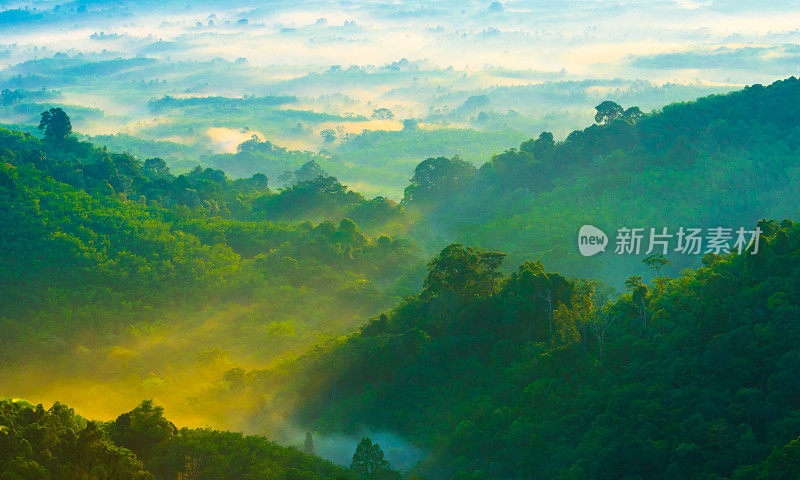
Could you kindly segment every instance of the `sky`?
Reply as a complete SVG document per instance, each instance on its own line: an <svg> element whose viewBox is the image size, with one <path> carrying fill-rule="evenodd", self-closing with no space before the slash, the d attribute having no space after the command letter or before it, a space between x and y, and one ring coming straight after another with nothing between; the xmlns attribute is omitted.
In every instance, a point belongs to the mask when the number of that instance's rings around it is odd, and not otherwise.
<svg viewBox="0 0 800 480"><path fill-rule="evenodd" d="M142 55L174 59L245 59L252 65L287 65L309 68L337 65L386 65L404 58L469 71L492 67L565 73L577 77L614 78L643 78L658 82L752 83L792 73L800 55L800 6L787 2L697 1L532 1L322 1L290 2L278 0L254 6L249 2L66 2L0 2L0 44L4 45L6 65L37 54L27 47L45 47L50 51L110 52L125 56Z"/></svg>
<svg viewBox="0 0 800 480"><path fill-rule="evenodd" d="M366 130L401 130L404 119L417 119L423 129L468 128L485 132L513 131L530 139L546 129L559 138L593 123L595 105L608 99L649 112L670 103L735 90L754 83L767 84L796 74L800 63L800 3L778 0L767 3L735 0L583 0L552 1L272 0L266 2L121 0L36 1L0 0L0 89L24 89L25 101L0 106L0 124L35 124L42 108L57 104L67 110L77 131L91 135L123 133L150 140L175 142L217 152L234 153L238 144L253 134L287 148L316 151L337 146L324 144L320 133L326 129L341 131L339 143ZM292 96L281 114L250 109L154 111L150 100L166 97ZM357 184L366 190L396 197L402 188ZM394 116L386 121L372 116L376 109L389 109ZM486 97L480 109L467 108L472 97ZM411 160L453 152L416 152Z"/></svg>

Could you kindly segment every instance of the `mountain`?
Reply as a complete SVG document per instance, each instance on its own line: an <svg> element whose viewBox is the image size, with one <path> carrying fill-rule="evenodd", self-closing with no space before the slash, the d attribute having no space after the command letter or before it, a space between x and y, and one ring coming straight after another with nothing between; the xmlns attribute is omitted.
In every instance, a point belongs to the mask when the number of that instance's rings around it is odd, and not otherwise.
<svg viewBox="0 0 800 480"><path fill-rule="evenodd" d="M647 285L637 276L628 280L629 292L611 303L595 283L547 272L540 263L527 262L505 277L498 271L504 255L452 244L430 263L424 289L397 308L372 320L353 335L310 352L294 365L284 396L299 399L298 419L322 431L356 431L363 425L395 431L426 449L431 457L418 468L431 478L513 479L518 478L592 479L794 479L800 472L800 384L796 373L800 365L800 276L800 225L789 222L761 221L760 247L738 254L704 256L703 265L674 279L659 277Z"/></svg>
<svg viewBox="0 0 800 480"><path fill-rule="evenodd" d="M560 272L600 279L619 288L629 273L648 275L636 256L607 254L581 258L576 247L578 229L584 225L594 225L613 238L620 228L667 228L673 233L680 227L742 227L754 225L760 218L797 218L799 212L795 199L800 187L800 80L793 77L766 86L756 85L724 95L713 95L690 102L672 104L647 114L622 115L622 110L583 130L577 130L558 142L547 132L493 157L477 170L455 158L429 159L419 165L402 201L407 210L420 212L422 220L409 232L432 254L454 241L486 249L504 251L515 264L531 258L540 259ZM694 256L674 255L670 274L698 264Z"/></svg>
<svg viewBox="0 0 800 480"><path fill-rule="evenodd" d="M157 158L142 161L127 154L114 154L71 138L39 140L27 134L0 130L0 281L0 371L4 379L3 393L41 401L57 398L102 418L131 406L128 399L155 398L186 422L196 425L235 426L240 412L260 401L258 395L241 399L232 407L230 397L240 395L226 378L235 378L244 368L265 367L278 358L295 355L324 339L344 334L371 316L399 303L401 296L416 289L419 274L424 268L414 244L386 235L364 233L352 220L343 217L351 210L380 232L382 212L403 214L397 205L371 202L329 178L318 177L279 193L268 190L266 177L229 181L223 172L208 169L174 177ZM338 215L336 223L322 218L312 224L312 208L321 215ZM84 395L87 387L102 389L99 402Z"/></svg>
<svg viewBox="0 0 800 480"><path fill-rule="evenodd" d="M204 430L177 430L151 402L130 410L141 399L150 397L182 425L236 429L285 441L297 424L322 434L357 435L368 429L402 437L427 454L415 471L431 478L510 479L795 479L800 439L798 319L800 226L762 218L795 218L800 168L800 80L792 79L671 106L646 114L608 102L598 105L598 123L557 142L548 132L494 157L479 169L458 157L431 157L418 165L400 204L379 196L368 201L309 160L282 190L273 191L265 174L231 181L223 170L200 168L175 176L163 160L110 152L70 135L62 119L39 137L0 129L0 365L3 393L48 403L58 399L109 424L86 424L60 405L48 409L5 402L1 434L41 421L69 446L91 425L83 450L101 462L68 463L65 450L31 448L15 436L13 468L53 459L51 477L58 468L104 469L114 457L133 478L173 478L195 472L182 451L206 458L217 444L233 448L205 471L252 475L229 466L258 464L269 449L262 440ZM759 251L696 255L668 253L659 264L608 251L590 258L578 255L575 234L586 223L610 234L620 227L759 227ZM140 440L129 428L135 417L170 439ZM436 254L425 269L417 242ZM24 442L39 441L37 424ZM67 117L53 108L49 120ZM272 148L254 139L251 148ZM276 477L306 477L294 471ZM365 441L361 453L375 450Z"/></svg>

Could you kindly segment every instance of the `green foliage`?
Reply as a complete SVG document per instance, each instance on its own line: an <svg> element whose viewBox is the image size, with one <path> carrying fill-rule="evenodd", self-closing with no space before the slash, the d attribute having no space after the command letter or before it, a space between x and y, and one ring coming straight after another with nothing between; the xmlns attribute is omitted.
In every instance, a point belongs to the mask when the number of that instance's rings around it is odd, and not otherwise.
<svg viewBox="0 0 800 480"><path fill-rule="evenodd" d="M448 409L446 418L453 419L465 413L460 395L469 395L499 380L488 373L517 358L529 358L533 350L569 351L574 342L579 341L584 320L591 310L591 285L546 273L540 264L529 263L507 278L502 278L497 270L504 256L451 244L429 266L429 274L422 294L409 298L396 310L373 320L347 342L330 345L331 350L309 356L300 362L306 379L300 396L308 401L304 409L304 416L320 409L331 412L324 419L339 428L346 428L349 420L380 425L415 425L417 437L437 423L408 406L416 404L432 415L437 408ZM552 334L555 318L559 321L559 335ZM326 371L326 376L318 377L314 368ZM485 373L464 377L466 371ZM326 365L338 366L332 372ZM542 298L546 291L549 302Z"/></svg>
<svg viewBox="0 0 800 480"><path fill-rule="evenodd" d="M434 253L452 241L507 252L511 262L518 263L536 257L561 273L602 279L619 288L630 274L652 275L635 255L614 255L612 251L585 259L575 247L574 236L582 225L593 224L613 238L617 229L625 227L657 228L667 227L672 234L680 227L738 227L750 225L759 217L793 218L798 212L789 192L800 179L797 166L800 155L800 80L794 77L765 86L755 85L736 92L670 105L642 116L631 110L627 119L618 108L620 119L574 131L557 143L548 132L491 158L470 177L458 182L456 187L436 196L406 197L403 204L410 217L422 216L409 233L427 250ZM664 267L661 273L673 275L697 263L698 258L688 255L667 255L672 264ZM419 165L429 171L430 159ZM409 192L418 188L413 180ZM696 199L715 199L711 202L700 202Z"/></svg>
<svg viewBox="0 0 800 480"><path fill-rule="evenodd" d="M9 89L3 89L0 93L0 105L6 106L11 105L25 98L25 93L20 89L11 90Z"/></svg>
<svg viewBox="0 0 800 480"><path fill-rule="evenodd" d="M364 197L357 193L349 190L334 177L327 177L319 176L313 179L298 183L284 190L278 195L267 197L263 197L255 204L255 212L271 219L286 218L324 218L348 208L365 202Z"/></svg>
<svg viewBox="0 0 800 480"><path fill-rule="evenodd" d="M498 270L502 262L504 254L492 252L480 252L468 247L464 248L462 244L452 244L444 249L439 256L430 262L428 268L429 272L425 280L423 295L439 295L449 291L467 298L474 296L486 296L495 291L497 278L502 276Z"/></svg>
<svg viewBox="0 0 800 480"><path fill-rule="evenodd" d="M604 101L595 107L596 111L595 120L598 123L607 124L612 122L623 115L624 109L618 104L612 101Z"/></svg>
<svg viewBox="0 0 800 480"><path fill-rule="evenodd" d="M311 162L331 164L325 157L311 152L292 150L274 144L267 140L260 140L254 134L250 139L238 145L235 153L220 153L212 155L202 156L198 160L207 165L223 170L232 177L249 177L257 173L265 174L271 179L276 180L276 185L290 186L294 177L287 181L281 181L283 176L301 168ZM301 180L308 180L312 178L304 178Z"/></svg>
<svg viewBox="0 0 800 480"><path fill-rule="evenodd" d="M265 193L267 179L261 174L246 180L228 181L220 170L198 168L183 176L173 177L158 158L147 159L142 166L134 157L113 155L69 139L58 148L24 134L0 130L4 142L0 154L0 274L0 370L8 375L49 359L48 369L101 382L134 383L134 391L147 395L151 374L160 385L171 365L201 363L202 353L218 346L219 338L239 338L225 350L237 362L246 357L248 365L258 365L343 333L420 287L424 266L414 245L386 235L372 237L342 215L351 213L376 230L401 208L383 199L367 201L329 178L332 191L316 191L312 201L303 202L304 183L290 191L268 196L275 199L263 216L281 217L281 223L257 219L251 204ZM171 352L168 361L155 367L140 344L148 336ZM232 415L235 410L217 405L228 393L218 393L214 384L191 385L205 390L205 407ZM335 223L321 219L329 212L313 209L326 205L342 218ZM165 341L180 335L194 335L192 342ZM83 183L69 176L77 170L84 172ZM317 225L307 220L315 211L322 217ZM131 370L110 367L120 360ZM249 400L241 398L238 407L249 408ZM215 315L234 319L220 323ZM275 210L274 205L284 205L290 210ZM165 192L161 198L152 193L157 190ZM122 351L124 361L113 356Z"/></svg>
<svg viewBox="0 0 800 480"><path fill-rule="evenodd" d="M248 106L264 107L265 106L279 106L293 103L297 101L296 97L290 96L267 96L263 97L247 96L240 98L230 98L218 96L210 97L199 97L177 98L170 96L165 96L159 99L153 99L147 103L151 111L156 112L181 108L194 107L201 106L215 109Z"/></svg>
<svg viewBox="0 0 800 480"><path fill-rule="evenodd" d="M593 284L546 273L539 263L526 263L518 272L499 281L488 296L465 298L444 294L421 295L367 324L360 333L303 359L297 368L306 381L301 417L323 428L343 429L366 422L378 428L392 428L428 446L435 458L423 469L430 473L449 471L459 478L486 472L489 478L677 478L686 479L731 478L741 479L796 478L800 388L796 372L800 365L798 317L800 226L791 222L762 221L758 224L764 233L758 254L720 256L678 278L645 284L640 276L630 277L629 292L610 305L593 293ZM547 335L548 310L537 285L551 285L556 319L568 319L575 325L563 335ZM648 320L643 325L639 304L644 301ZM532 340L525 335L529 322L534 323Z"/></svg>
<svg viewBox="0 0 800 480"><path fill-rule="evenodd" d="M390 110L386 108L378 108L373 110L371 117L376 119L385 120L389 120L394 118L394 114Z"/></svg>
<svg viewBox="0 0 800 480"><path fill-rule="evenodd" d="M326 170L344 181L360 185L359 190L363 193L374 192L394 198L401 198L415 167L421 159L442 157L457 157L473 165L477 165L495 153L526 138L523 133L503 127L500 131L484 131L472 129L442 128L430 130L422 128L405 128L399 131L367 130L357 135L350 135L330 149L331 159L320 163Z"/></svg>
<svg viewBox="0 0 800 480"><path fill-rule="evenodd" d="M222 318L228 343L238 347L254 370L226 364L208 396L219 400L238 399L256 412L297 404L297 419L324 430L351 430L363 424L396 430L429 449L431 457L421 470L463 478L634 478L739 479L796 478L800 411L798 328L800 226L763 220L760 254L705 255L700 267L670 281L661 270L688 265L660 254L614 262L611 278L628 292L608 304L595 282L547 272L541 262L526 262L506 276L500 271L505 254L452 243L430 262L422 291L348 336L331 340L365 317L392 307L412 285L418 258L410 244L385 235L373 238L356 223L377 231L410 212L422 219L413 234L433 244L455 236L476 240L478 245L508 245L515 258L534 256L554 261L568 273L584 270L603 275L602 263L576 263L564 240L586 221L606 226L745 221L763 213L796 207L785 193L798 179L800 81L794 79L669 107L649 115L608 101L598 106L598 123L557 143L549 132L497 155L478 170L458 157L431 157L418 165L401 205L379 196L369 201L324 172L331 157L290 151L254 137L217 162L251 161L254 169L273 157L286 160L287 188L271 193L264 173L233 181L220 169L198 167L183 175L173 176L164 160L109 153L72 137L52 109L41 118L47 141L0 129L0 329L0 369L26 362L31 352L49 361L100 346L110 349L124 334L173 309L190 319L181 325L197 327L181 344L191 344L208 325L191 325L198 310L230 302L250 317ZM150 401L103 427L55 406L48 411L7 401L0 404L0 474L4 478L151 478L296 478L326 478L349 473L259 438L209 430L176 429ZM354 456L352 473L364 478L392 477L380 448L365 438ZM244 108L251 103L208 98L185 102L172 99L155 108ZM339 144L338 153L366 148L363 142L394 138L386 132L369 132ZM303 328L310 338L280 344L281 334ZM300 361L269 368L277 356L304 353ZM743 179L758 196L738 199ZM697 196L720 199L719 204L695 205ZM411 123L400 135L411 137L422 133ZM475 96L464 108L481 108L486 102ZM645 267L657 273L651 284L640 273ZM285 380L283 390L272 397L275 380ZM217 353L196 352L199 364ZM114 71L119 63L93 66ZM311 340L326 342L309 352ZM164 383L154 372L149 384Z"/></svg>
<svg viewBox="0 0 800 480"><path fill-rule="evenodd" d="M110 436L114 442L131 450L143 457L150 457L154 449L161 447L170 441L176 434L176 427L163 417L163 408L154 405L152 401L144 401L131 412L120 415L110 427Z"/></svg>
<svg viewBox="0 0 800 480"><path fill-rule="evenodd" d="M62 141L72 132L72 128L69 117L61 108L51 108L41 114L41 120L39 124L38 129L43 131L46 138L53 141Z"/></svg>
<svg viewBox="0 0 800 480"><path fill-rule="evenodd" d="M454 193L468 181L475 173L475 167L457 157L451 159L443 157L426 159L416 167L410 185L405 189L404 202L415 202L424 203L437 199L446 198Z"/></svg>
<svg viewBox="0 0 800 480"><path fill-rule="evenodd" d="M357 478L363 480L371 480L400 478L399 473L391 471L389 462L384 459L384 453L377 443L373 443L368 437L364 437L358 444L349 469L354 472Z"/></svg>
<svg viewBox="0 0 800 480"><path fill-rule="evenodd" d="M671 261L664 256L663 254L659 253L655 253L646 257L641 261L651 270L655 270L660 278L663 269L671 264Z"/></svg>
<svg viewBox="0 0 800 480"><path fill-rule="evenodd" d="M165 161L159 157L148 158L143 161L129 154L115 154L69 137L61 137L59 142L43 142L31 136L0 129L4 150L0 150L0 160L15 166L30 166L57 181L68 184L97 196L116 196L122 199L162 208L185 207L197 214L243 220L340 220L348 216L363 218L371 229L378 229L389 223L402 221L402 209L395 206L387 208L386 198L378 197L370 201L327 175L311 156L299 155L255 138L241 144L233 162L241 166L242 157L252 158L264 164L281 164L264 159L263 155L292 158L286 166L300 165L292 174L288 188L276 193L269 191L267 177L262 173L254 173L248 178L230 180L222 170L197 166L188 173L176 176L171 173ZM231 163L217 159L211 162L224 167ZM275 177L286 171L272 168ZM61 118L46 111L48 118Z"/></svg>
<svg viewBox="0 0 800 480"><path fill-rule="evenodd" d="M303 165L297 170L292 175L294 182L304 182L313 180L320 176L325 177L329 176L313 159Z"/></svg>
<svg viewBox="0 0 800 480"><path fill-rule="evenodd" d="M109 479L132 480L174 480L189 478L200 480L299 479L319 480L348 476L348 470L313 456L304 454L293 448L282 447L262 437L203 429L176 429L163 415L163 409L148 401L104 426L77 416L72 409L56 402L49 410L20 401L0 400L0 479L102 480Z"/></svg>
<svg viewBox="0 0 800 480"><path fill-rule="evenodd" d="M800 436L780 448L776 448L764 463L762 472L758 478L765 480L788 480L800 477Z"/></svg>
<svg viewBox="0 0 800 480"><path fill-rule="evenodd" d="M326 143L332 143L336 141L336 136L337 134L335 130L328 128L330 129L325 129L320 132L320 134L325 144Z"/></svg>
<svg viewBox="0 0 800 480"><path fill-rule="evenodd" d="M111 478L123 480L153 480L153 476L147 472L134 453L113 443L97 422L88 422L75 414L73 410L57 402L47 411L40 405L34 406L22 401L0 400L0 478L7 480L27 479L36 480L71 480L75 479L100 480Z"/></svg>

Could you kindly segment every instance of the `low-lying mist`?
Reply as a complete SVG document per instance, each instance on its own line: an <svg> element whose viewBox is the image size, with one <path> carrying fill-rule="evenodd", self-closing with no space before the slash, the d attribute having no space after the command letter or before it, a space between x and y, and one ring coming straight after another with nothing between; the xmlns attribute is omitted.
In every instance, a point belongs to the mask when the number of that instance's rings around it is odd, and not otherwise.
<svg viewBox="0 0 800 480"><path fill-rule="evenodd" d="M33 354L0 367L0 397L22 397L29 401L49 405L56 401L69 405L86 418L110 420L130 410L143 400L152 399L167 410L169 418L178 426L228 429L263 434L278 434L290 411L270 403L270 410L256 430L250 424L252 413L262 406L282 383L268 379L270 371L279 372L282 364L316 345L353 330L379 310L366 311L363 305L349 305L340 299L316 298L313 292L292 291L284 289L281 297L245 305L233 303L196 311L182 311L150 315L155 319L133 324L124 333L102 336L89 331L76 335L79 341L63 340L57 355L44 357ZM259 371L257 385L252 380L252 371Z"/></svg>
<svg viewBox="0 0 800 480"><path fill-rule="evenodd" d="M416 447L400 436L394 433L385 431L373 431L365 428L359 435L330 434L312 433L315 454L340 465L349 467L356 447L363 437L369 437L373 443L379 444L386 457L394 469L407 470L425 458L426 454L422 449ZM302 449L305 438L305 432L299 430L292 443Z"/></svg>

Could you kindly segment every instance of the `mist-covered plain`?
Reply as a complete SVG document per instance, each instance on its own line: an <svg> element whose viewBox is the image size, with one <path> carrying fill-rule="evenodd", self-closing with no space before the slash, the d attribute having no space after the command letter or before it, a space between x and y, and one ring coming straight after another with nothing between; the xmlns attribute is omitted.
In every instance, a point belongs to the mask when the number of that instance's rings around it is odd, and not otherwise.
<svg viewBox="0 0 800 480"><path fill-rule="evenodd" d="M360 191L399 199L415 165L427 156L458 155L478 165L505 148L548 129L561 138L574 129L591 124L594 106L605 98L648 111L662 105L791 75L800 57L800 13L787 4L756 5L751 2L629 1L522 2L276 2L256 7L232 2L69 2L2 2L0 16L0 88L18 93L2 98L0 121L11 124L35 124L42 106L61 105L68 109L77 132L88 135L124 135L169 143L162 153L175 167L189 169L199 162L215 167L211 153L234 153L238 144L254 135L291 151L323 151L325 169ZM127 137L97 139L111 148L147 155ZM383 132L380 139L361 137L365 130ZM232 173L246 176L259 170L253 167ZM278 186L275 170L265 172ZM187 98L224 97L190 102ZM421 140L411 129L426 131Z"/></svg>

